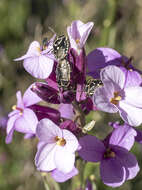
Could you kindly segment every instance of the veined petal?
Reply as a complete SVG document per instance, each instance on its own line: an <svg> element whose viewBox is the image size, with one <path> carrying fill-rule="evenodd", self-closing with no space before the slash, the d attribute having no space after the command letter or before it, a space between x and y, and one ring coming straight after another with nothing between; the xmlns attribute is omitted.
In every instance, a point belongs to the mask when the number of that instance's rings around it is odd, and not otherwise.
<svg viewBox="0 0 142 190"><path fill-rule="evenodd" d="M103 143L94 136L88 135L85 136L80 138L79 141L81 148L78 152L79 154L84 160L92 162L97 162L102 160L104 152L105 152L105 148Z"/></svg>
<svg viewBox="0 0 142 190"><path fill-rule="evenodd" d="M79 145L78 141L75 135L69 131L65 129L63 129L63 137L66 141L66 145L65 143L64 148L65 150L70 152L73 153L76 151Z"/></svg>
<svg viewBox="0 0 142 190"><path fill-rule="evenodd" d="M56 182L61 182L59 183L64 182L78 174L78 170L74 167L72 171L68 173L66 173L66 174L62 172L57 169L53 170L51 173L52 176Z"/></svg>
<svg viewBox="0 0 142 190"><path fill-rule="evenodd" d="M109 186L113 187L117 187L121 185L125 182L126 178L126 172L125 168L119 160L120 159L114 158L110 158L112 159L105 159L101 161L100 168L100 173L103 183Z"/></svg>
<svg viewBox="0 0 142 190"><path fill-rule="evenodd" d="M116 113L118 110L116 106L110 102L111 98L115 95L113 95L114 91L114 87L112 83L110 82L105 81L105 86L103 87L98 88L95 92L93 97L94 103L98 110L104 111L110 113Z"/></svg>
<svg viewBox="0 0 142 190"><path fill-rule="evenodd" d="M31 58L24 59L24 60L23 64L26 71L30 73L30 74L36 78L42 79L46 79L51 74L53 67L54 61L51 59L50 59L44 55L39 55L41 56L29 57Z"/></svg>
<svg viewBox="0 0 142 190"><path fill-rule="evenodd" d="M69 151L68 151L61 146L58 146L55 153L55 158L54 156L56 168L60 171L64 173L68 173L71 172L74 167L75 158L75 154Z"/></svg>
<svg viewBox="0 0 142 190"><path fill-rule="evenodd" d="M17 106L18 108L22 108L23 110L24 106L24 105L22 97L21 91L17 91L16 95L17 99Z"/></svg>
<svg viewBox="0 0 142 190"><path fill-rule="evenodd" d="M37 167L38 170L43 171L51 171L55 169L56 168L54 160L56 149L57 148L55 143L50 144L46 144L47 143L43 144L40 144L39 148L38 146L38 151L37 151L35 159L35 163Z"/></svg>
<svg viewBox="0 0 142 190"><path fill-rule="evenodd" d="M109 144L116 145L126 149L129 150L131 149L135 141L136 131L131 127L126 124L122 126L121 125L117 128L114 130L113 131L109 141Z"/></svg>
<svg viewBox="0 0 142 190"><path fill-rule="evenodd" d="M108 66L101 70L100 77L101 75L101 79L103 82L104 83L105 81L109 81L114 83L121 89L123 89L125 82L125 76L122 70L116 66L112 65Z"/></svg>
<svg viewBox="0 0 142 190"><path fill-rule="evenodd" d="M119 157L120 160L124 167L125 167L126 171L126 180L132 179L136 176L140 169L137 161L136 158L132 153L128 152L124 153L126 152L123 152L124 155L122 156L121 154Z"/></svg>
<svg viewBox="0 0 142 190"><path fill-rule="evenodd" d="M140 86L142 82L142 78L140 74L136 71L132 70L129 70L124 67L120 67L123 72L125 73L126 78L125 85L125 89L127 87L131 87Z"/></svg>
<svg viewBox="0 0 142 190"><path fill-rule="evenodd" d="M11 116L8 121L7 124L6 133L7 131L6 142L7 144L11 142L12 141L13 133L15 128L15 124L16 120L21 116L18 114L14 114L16 115Z"/></svg>
<svg viewBox="0 0 142 190"><path fill-rule="evenodd" d="M75 49L82 48L83 48L91 30L94 24L93 22L89 22L85 24L79 20L75 20L77 21L73 21L71 25L72 26L67 27L67 30L71 45L71 47Z"/></svg>
<svg viewBox="0 0 142 190"><path fill-rule="evenodd" d="M55 142L55 137L58 136L62 138L62 130L54 123L50 120L48 119L44 119L40 120L37 126L36 134L40 141L45 141L43 142L51 143Z"/></svg>
<svg viewBox="0 0 142 190"><path fill-rule="evenodd" d="M19 61L32 57L41 55L40 54L40 46L39 42L35 41L33 41L30 45L28 50L27 53L23 56L19 58L15 59L15 61Z"/></svg>
<svg viewBox="0 0 142 190"><path fill-rule="evenodd" d="M88 74L92 76L94 78L100 78L100 70L105 67L109 65L120 65L121 63L121 56L118 52L113 49L109 48L105 48L99 47L101 48L98 48L89 53L87 57L88 68L89 72Z"/></svg>
<svg viewBox="0 0 142 190"><path fill-rule="evenodd" d="M37 103L41 101L41 98L40 97L35 94L37 93L35 93L30 89L33 88L34 88L35 83L31 84L25 92L23 96L23 98L24 106L27 107Z"/></svg>
<svg viewBox="0 0 142 190"><path fill-rule="evenodd" d="M15 130L22 133L28 133L35 134L37 125L38 124L38 120L35 114L31 109L28 108L24 109L24 110L21 116L16 120L15 125Z"/></svg>
<svg viewBox="0 0 142 190"><path fill-rule="evenodd" d="M82 47L84 46L87 39L94 25L94 23L93 22L89 22L85 24L83 22L79 29L80 35L81 36L80 43L80 48L84 48Z"/></svg>
<svg viewBox="0 0 142 190"><path fill-rule="evenodd" d="M131 105L127 104L128 103L124 101L126 100L123 100L119 102L119 105L118 110L119 108L120 115L125 122L132 126L139 126L142 122L142 109L135 107Z"/></svg>
<svg viewBox="0 0 142 190"><path fill-rule="evenodd" d="M142 87L140 86L137 86L133 87L129 87L124 89L125 95L125 103L129 104L130 105L135 107L140 108L142 109Z"/></svg>

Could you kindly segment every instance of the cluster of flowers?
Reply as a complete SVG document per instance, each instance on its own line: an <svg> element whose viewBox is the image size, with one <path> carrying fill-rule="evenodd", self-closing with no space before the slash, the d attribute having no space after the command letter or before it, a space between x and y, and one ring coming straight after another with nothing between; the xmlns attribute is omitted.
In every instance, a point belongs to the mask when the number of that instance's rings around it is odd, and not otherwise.
<svg viewBox="0 0 142 190"><path fill-rule="evenodd" d="M111 48L98 48L94 50L86 56L84 46L86 41L93 26L93 22L84 23L78 20L72 22L71 26L67 27L67 32L70 43L70 47L67 56L67 60L71 67L69 87L65 89L59 86L57 80L57 74L56 69L59 63L53 51L56 34L42 46L36 41L32 42L26 54L15 61L23 60L23 64L26 71L36 78L45 80L42 82L36 82L30 86L22 96L20 91L17 92L17 105L13 106L13 110L9 115L7 126L7 132L6 143L11 143L14 130L25 134L25 138L29 138L34 136L38 138L39 142L37 146L37 152L35 158L35 165L39 171L50 172L53 178L58 182L63 182L78 174L78 170L75 166L75 158L77 153L83 159L90 162L100 162L100 175L102 180L106 185L114 187L122 185L125 181L133 178L137 175L139 168L137 161L134 155L129 152L135 141L142 143L142 132L134 127L139 126L142 122L142 101L141 72L134 68L131 63L133 60L121 55ZM120 116L125 124L111 123L112 131L104 140L100 140L95 136L87 134L87 130L92 127L93 122L86 124L85 117L92 110L98 110L110 113L114 113L119 112ZM103 84L95 89L92 97L84 90L87 83L87 76L92 78L101 80ZM42 101L58 105L58 109L56 109L46 106L36 104Z"/></svg>

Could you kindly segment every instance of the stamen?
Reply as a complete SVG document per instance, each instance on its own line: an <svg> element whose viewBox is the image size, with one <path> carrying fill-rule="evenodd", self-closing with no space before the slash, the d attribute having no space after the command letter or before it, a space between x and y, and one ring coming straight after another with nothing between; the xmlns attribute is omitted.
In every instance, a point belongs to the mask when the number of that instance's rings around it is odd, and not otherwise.
<svg viewBox="0 0 142 190"><path fill-rule="evenodd" d="M40 47L37 47L37 50L40 54L41 52L41 51Z"/></svg>
<svg viewBox="0 0 142 190"><path fill-rule="evenodd" d="M113 152L109 147L104 154L104 158L114 158L116 156L115 152Z"/></svg>
<svg viewBox="0 0 142 190"><path fill-rule="evenodd" d="M60 146L64 146L66 144L66 140L63 138L61 138L57 136L55 138L56 144Z"/></svg>
<svg viewBox="0 0 142 190"><path fill-rule="evenodd" d="M110 102L113 104L117 105L118 103L122 98L119 94L119 92L114 92L114 96L115 97L111 98Z"/></svg>
<svg viewBox="0 0 142 190"><path fill-rule="evenodd" d="M129 69L129 65L132 64L132 63L134 59L134 57L132 56L126 61L125 62L123 58L121 64L128 70L133 71L133 69L131 69L133 68Z"/></svg>
<svg viewBox="0 0 142 190"><path fill-rule="evenodd" d="M77 44L80 43L80 39L76 39L76 42Z"/></svg>
<svg viewBox="0 0 142 190"><path fill-rule="evenodd" d="M22 115L23 113L23 109L18 107L15 105L13 105L12 108L12 110L17 110L21 112L18 114Z"/></svg>

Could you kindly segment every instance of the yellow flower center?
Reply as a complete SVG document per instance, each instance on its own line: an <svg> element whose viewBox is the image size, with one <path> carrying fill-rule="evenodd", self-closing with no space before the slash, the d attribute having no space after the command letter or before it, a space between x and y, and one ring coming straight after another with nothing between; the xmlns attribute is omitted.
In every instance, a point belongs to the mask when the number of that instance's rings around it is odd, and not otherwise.
<svg viewBox="0 0 142 190"><path fill-rule="evenodd" d="M12 108L12 110L16 110L20 111L19 114L22 115L23 113L23 109L18 107L15 105L13 105Z"/></svg>
<svg viewBox="0 0 142 190"><path fill-rule="evenodd" d="M41 52L41 51L40 47L37 47L37 50L40 54Z"/></svg>
<svg viewBox="0 0 142 190"><path fill-rule="evenodd" d="M104 158L114 158L116 156L115 152L113 152L109 147L104 154Z"/></svg>
<svg viewBox="0 0 142 190"><path fill-rule="evenodd" d="M114 96L115 97L111 98L110 102L113 104L117 105L118 103L122 98L119 94L119 92L114 92Z"/></svg>
<svg viewBox="0 0 142 190"><path fill-rule="evenodd" d="M80 39L76 39L76 43L79 44L80 43Z"/></svg>
<svg viewBox="0 0 142 190"><path fill-rule="evenodd" d="M63 138L61 138L57 136L55 138L56 144L60 146L64 146L66 144L66 140Z"/></svg>

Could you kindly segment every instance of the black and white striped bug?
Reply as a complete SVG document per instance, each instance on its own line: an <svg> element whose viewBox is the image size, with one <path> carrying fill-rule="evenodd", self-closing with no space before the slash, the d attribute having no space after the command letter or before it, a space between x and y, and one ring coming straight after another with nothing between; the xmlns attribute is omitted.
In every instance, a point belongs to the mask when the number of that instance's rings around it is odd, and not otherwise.
<svg viewBox="0 0 142 190"><path fill-rule="evenodd" d="M58 37L57 37L54 42L53 45L53 52L58 62L56 69L56 78L59 88L62 88L63 90L67 90L70 84L70 79L71 67L69 62L67 58L69 49L70 47L69 39L66 36L62 35Z"/></svg>
<svg viewBox="0 0 142 190"><path fill-rule="evenodd" d="M56 59L60 61L60 60L67 59L67 57L70 45L69 39L65 36L63 35L59 36L55 39L55 40L53 44L53 52L55 56Z"/></svg>
<svg viewBox="0 0 142 190"><path fill-rule="evenodd" d="M87 96L93 96L93 94L94 94L96 89L104 84L102 82L100 79L94 79L90 78L92 79L88 79L85 86L84 91L85 91Z"/></svg>

